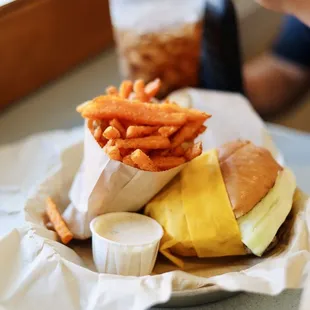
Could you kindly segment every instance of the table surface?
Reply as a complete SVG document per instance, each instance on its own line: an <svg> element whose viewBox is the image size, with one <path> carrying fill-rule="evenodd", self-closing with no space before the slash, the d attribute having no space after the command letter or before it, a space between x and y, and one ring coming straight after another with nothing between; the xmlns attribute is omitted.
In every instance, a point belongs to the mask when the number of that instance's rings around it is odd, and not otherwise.
<svg viewBox="0 0 310 310"><path fill-rule="evenodd" d="M56 129L68 129L78 125L82 125L82 121L75 109L76 105L103 92L106 86L112 84L117 85L121 81L117 71L117 65L116 54L112 51L108 51L91 61L77 68L71 73L41 89L6 110L0 116L0 145L13 142L34 133ZM305 191L310 193L310 184L306 181L310 175L310 135L276 126L270 125L271 131L275 142L283 153L288 164L295 172L299 186ZM272 297L249 294L242 294L230 299L209 305L186 309L231 310L251 310L270 309L281 310L298 309L300 291L287 291L276 297Z"/></svg>

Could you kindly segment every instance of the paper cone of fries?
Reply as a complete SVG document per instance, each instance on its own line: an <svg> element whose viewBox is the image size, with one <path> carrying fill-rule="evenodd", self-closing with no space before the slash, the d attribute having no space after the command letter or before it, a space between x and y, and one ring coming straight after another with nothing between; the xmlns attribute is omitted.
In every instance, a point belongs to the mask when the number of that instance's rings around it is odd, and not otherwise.
<svg viewBox="0 0 310 310"><path fill-rule="evenodd" d="M70 197L71 203L63 214L64 218L75 238L84 239L89 238L91 234L89 226L90 221L99 214L122 211L137 211L142 207L172 179L183 167L182 165L167 171L155 172L143 171L111 159L102 149L92 135L88 128L85 128L84 149L84 159L81 167L74 180L70 193Z"/></svg>
<svg viewBox="0 0 310 310"><path fill-rule="evenodd" d="M133 85L127 80L120 86L119 94L115 88L109 88L107 92L112 94L98 97L84 104L77 109L85 119L84 154L83 162L74 180L70 193L71 203L64 213L64 218L75 238L85 239L91 236L89 225L92 219L100 214L112 212L129 211L135 212L139 210L171 180L180 172L187 162L201 154L203 146L199 142L194 144L195 138L205 130L204 121L211 116L197 110L182 108L174 103L168 101L161 104L150 103L158 81L154 81L144 87L139 80ZM132 87L135 91L136 97L128 99Z"/></svg>

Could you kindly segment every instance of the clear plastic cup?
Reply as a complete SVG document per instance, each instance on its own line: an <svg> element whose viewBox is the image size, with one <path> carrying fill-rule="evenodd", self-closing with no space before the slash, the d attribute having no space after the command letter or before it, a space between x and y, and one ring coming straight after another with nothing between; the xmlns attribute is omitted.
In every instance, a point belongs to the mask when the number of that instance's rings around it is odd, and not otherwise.
<svg viewBox="0 0 310 310"><path fill-rule="evenodd" d="M123 78L134 80L140 78L144 79L147 82L159 77L162 81L160 97L165 96L174 90L189 86L197 86L202 29L202 20L205 0L110 0L110 9L113 27L118 50L120 69Z"/></svg>
<svg viewBox="0 0 310 310"><path fill-rule="evenodd" d="M146 216L139 214L127 212L117 212L115 213L110 213L99 216L92 220L90 227L92 234L92 244L93 258L98 272L110 274L114 274L126 276L143 276L151 274L155 264L158 252L160 241L163 235L163 229L156 221Z"/></svg>

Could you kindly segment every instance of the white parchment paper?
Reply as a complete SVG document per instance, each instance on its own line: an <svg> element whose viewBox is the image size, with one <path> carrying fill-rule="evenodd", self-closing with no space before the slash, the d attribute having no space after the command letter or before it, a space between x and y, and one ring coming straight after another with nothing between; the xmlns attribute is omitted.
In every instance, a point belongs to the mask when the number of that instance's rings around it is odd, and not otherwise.
<svg viewBox="0 0 310 310"><path fill-rule="evenodd" d="M135 212L139 210L171 180L179 173L184 165L162 172L153 172L143 171L126 165L120 162L112 160L109 157L102 149L94 138L89 129L85 125L84 132L84 156L82 164L74 179L69 194L71 203L66 209L63 216L75 238L80 239L86 239L91 236L90 227L90 223L95 217L104 213L113 212ZM139 187L139 194L135 191Z"/></svg>
<svg viewBox="0 0 310 310"><path fill-rule="evenodd" d="M254 258L204 259L186 259L184 271L176 270L174 266L165 260L159 259L154 270L154 275L140 278L115 276L99 274L94 270L89 241L74 241L69 249L57 242L54 233L45 229L43 223L44 201L47 195L51 195L64 210L70 202L69 191L83 158L83 128L71 131L40 134L13 145L9 145L0 149L1 172L0 177L0 227L8 224L8 219L13 218L16 223L22 224L0 239L0 309L17 310L56 309L146 309L151 306L168 300L173 290L181 290L192 289L214 284L225 290L254 292L275 295L287 288L298 288L305 285L310 256L309 251L310 203L307 196L298 191L291 218L287 225L286 235L275 252L263 259ZM245 99L238 95L216 93L188 89L195 108L199 108L214 115L208 122L208 131L204 134L203 139L205 150L236 138L249 139L255 143L269 148L279 161L283 162L262 122L253 111ZM303 310L307 309L307 296L303 296ZM135 192L139 195L139 187Z"/></svg>

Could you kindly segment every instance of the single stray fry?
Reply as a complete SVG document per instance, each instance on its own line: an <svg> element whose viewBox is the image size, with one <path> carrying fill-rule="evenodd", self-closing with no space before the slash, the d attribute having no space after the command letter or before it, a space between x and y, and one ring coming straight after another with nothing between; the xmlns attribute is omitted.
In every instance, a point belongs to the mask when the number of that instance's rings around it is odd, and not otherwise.
<svg viewBox="0 0 310 310"><path fill-rule="evenodd" d="M197 143L187 149L185 153L185 158L189 161L201 155L202 153L202 143L200 142Z"/></svg>
<svg viewBox="0 0 310 310"><path fill-rule="evenodd" d="M46 205L47 203L46 209L46 213L56 232L60 238L63 244L67 244L73 239L73 235L70 230L69 230L60 213L57 207L53 201L49 196L46 200Z"/></svg>
<svg viewBox="0 0 310 310"><path fill-rule="evenodd" d="M158 128L159 127L151 126L129 126L127 129L126 134L126 138L138 138L146 136L151 134L157 130Z"/></svg>
<svg viewBox="0 0 310 310"><path fill-rule="evenodd" d="M158 136L150 136L142 138L126 139L116 139L114 144L120 148L141 149L163 149L168 148L170 147L170 143L169 139L164 137Z"/></svg>
<svg viewBox="0 0 310 310"><path fill-rule="evenodd" d="M185 163L186 161L184 157L168 156L167 157L161 156L155 156L150 158L152 159L152 160L155 165L158 169L162 171L171 169L181 165Z"/></svg>
<svg viewBox="0 0 310 310"><path fill-rule="evenodd" d="M142 170L154 172L159 171L150 158L150 157L143 152L139 149L137 149L131 154L131 158L134 163L138 166L138 168Z"/></svg>
<svg viewBox="0 0 310 310"><path fill-rule="evenodd" d="M108 126L110 127L107 127L103 133L103 135L106 139L110 140L111 139L117 139L121 137L121 135L119 131L114 127L112 126Z"/></svg>

